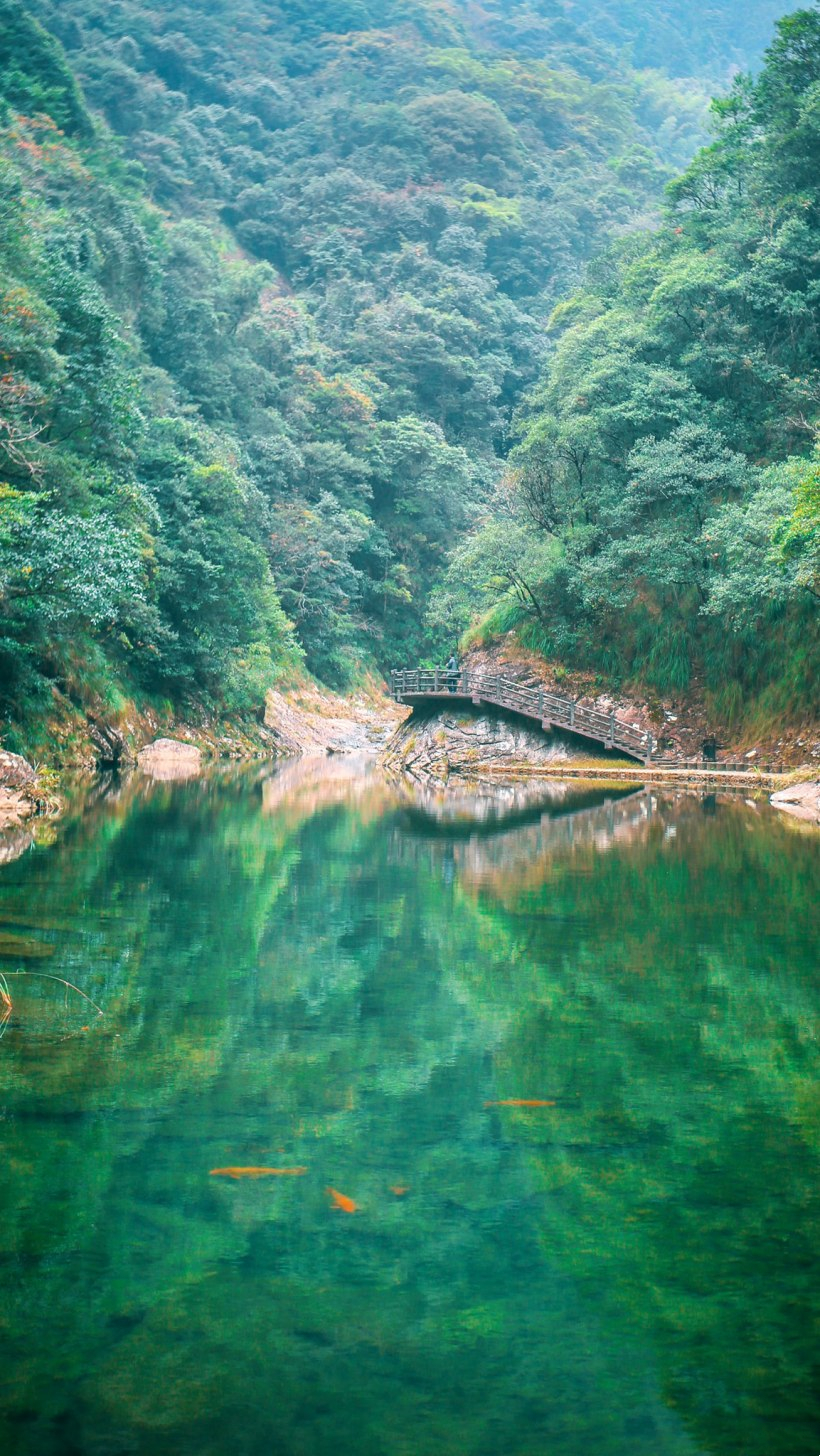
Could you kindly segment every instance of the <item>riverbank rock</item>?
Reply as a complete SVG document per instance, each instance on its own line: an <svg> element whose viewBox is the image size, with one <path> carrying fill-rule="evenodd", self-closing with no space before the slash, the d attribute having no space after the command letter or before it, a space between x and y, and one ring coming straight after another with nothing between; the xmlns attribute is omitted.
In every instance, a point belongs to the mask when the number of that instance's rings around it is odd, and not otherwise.
<svg viewBox="0 0 820 1456"><path fill-rule="evenodd" d="M0 831L17 830L36 808L36 776L34 768L21 756L7 751L0 751Z"/></svg>
<svg viewBox="0 0 820 1456"><path fill-rule="evenodd" d="M707 743L715 744L719 760L747 759L751 763L790 766L796 770L820 758L820 728L814 716L786 724L773 723L767 733L751 738L716 719L701 675L695 670L686 689L677 694L633 694L616 690L602 691L599 679L592 672L571 671L521 646L512 632L490 643L472 648L461 664L472 672L494 673L526 686L573 698L578 706L606 713L614 711L617 717L653 733L663 757L686 759L700 757Z"/></svg>
<svg viewBox="0 0 820 1456"><path fill-rule="evenodd" d="M508 773L512 775L548 765L598 757L605 764L609 756L593 744L580 748L572 741L556 733L545 734L538 728L504 715L474 710L462 703L450 710L446 708L428 716L418 713L402 724L389 743L382 761L387 769L403 773L423 783L445 783L452 778L475 779L483 773Z"/></svg>
<svg viewBox="0 0 820 1456"><path fill-rule="evenodd" d="M770 795L770 802L776 808L805 822L820 826L820 779L796 784Z"/></svg>
<svg viewBox="0 0 820 1456"><path fill-rule="evenodd" d="M0 750L0 785L8 789L20 789L33 785L36 777L34 768L21 756L10 752Z"/></svg>
<svg viewBox="0 0 820 1456"><path fill-rule="evenodd" d="M118 768L134 760L124 734L120 729L93 716L89 715L87 719L89 738L94 751L98 767L111 768Z"/></svg>
<svg viewBox="0 0 820 1456"><path fill-rule="evenodd" d="M7 788L0 784L0 832L18 828L34 812L35 804L26 794Z"/></svg>
<svg viewBox="0 0 820 1456"><path fill-rule="evenodd" d="M137 762L141 771L153 779L167 781L187 779L197 776L202 770L202 751L195 745L166 738L161 738L142 749L137 756Z"/></svg>
<svg viewBox="0 0 820 1456"><path fill-rule="evenodd" d="M291 757L308 757L331 754L373 755L383 748L398 724L406 714L406 710L381 694L359 694L345 698L324 692L310 684L285 694L272 689L267 693L264 726L273 736L280 752Z"/></svg>

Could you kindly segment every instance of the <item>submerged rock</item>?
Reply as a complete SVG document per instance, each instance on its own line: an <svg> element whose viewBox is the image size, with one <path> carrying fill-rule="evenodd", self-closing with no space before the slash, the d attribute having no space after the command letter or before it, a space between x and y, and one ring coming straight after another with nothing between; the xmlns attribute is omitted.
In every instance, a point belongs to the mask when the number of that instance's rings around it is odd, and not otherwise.
<svg viewBox="0 0 820 1456"><path fill-rule="evenodd" d="M195 745L165 738L161 738L143 748L137 755L139 769L153 779L169 781L192 778L200 773L202 765L202 751Z"/></svg>

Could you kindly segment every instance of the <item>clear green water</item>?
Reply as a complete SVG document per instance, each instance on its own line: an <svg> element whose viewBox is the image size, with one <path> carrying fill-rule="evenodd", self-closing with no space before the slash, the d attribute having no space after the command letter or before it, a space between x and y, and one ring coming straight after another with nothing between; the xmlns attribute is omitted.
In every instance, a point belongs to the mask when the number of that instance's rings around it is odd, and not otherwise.
<svg viewBox="0 0 820 1456"><path fill-rule="evenodd" d="M40 977L10 977L15 1009L0 1043L0 1449L4 1453L155 1453L161 1456L588 1456L810 1456L818 1447L818 1251L817 929L818 841L767 810L692 798L664 804L640 795L600 807L601 791L579 788L553 810L522 809L475 826L400 802L382 784L337 774L322 782L292 771L264 786L255 777L126 791L65 823L54 842L0 869L0 970L35 969L76 981L106 1010L99 1019L79 997ZM209 1176L220 1165L305 1165L305 1176L233 1181ZM510 1097L548 1099L545 1109L485 1106ZM331 1186L358 1204L354 1214L332 1206Z"/></svg>

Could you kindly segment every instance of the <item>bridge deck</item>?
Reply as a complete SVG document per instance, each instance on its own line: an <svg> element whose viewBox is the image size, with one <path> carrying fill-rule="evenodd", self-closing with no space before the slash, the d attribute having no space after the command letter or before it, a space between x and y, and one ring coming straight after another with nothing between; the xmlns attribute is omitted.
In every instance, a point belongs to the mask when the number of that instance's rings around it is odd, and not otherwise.
<svg viewBox="0 0 820 1456"><path fill-rule="evenodd" d="M396 700L414 707L423 703L468 701L476 705L494 706L538 722L546 730L557 728L578 734L611 749L615 748L644 763L651 761L656 744L650 733L609 713L578 706L573 699L526 686L495 674L469 671L449 672L445 669L412 669L391 672L391 693Z"/></svg>

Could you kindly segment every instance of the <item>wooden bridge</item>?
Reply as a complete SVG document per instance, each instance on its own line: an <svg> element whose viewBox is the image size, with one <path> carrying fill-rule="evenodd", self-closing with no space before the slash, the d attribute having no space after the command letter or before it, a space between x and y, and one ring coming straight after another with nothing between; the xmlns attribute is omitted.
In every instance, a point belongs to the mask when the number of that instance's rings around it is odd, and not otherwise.
<svg viewBox="0 0 820 1456"><path fill-rule="evenodd" d="M651 762L657 743L651 734L609 713L578 706L574 700L520 684L496 674L466 670L453 672L443 669L394 670L391 674L391 694L397 701L413 707L438 700L443 704L465 699L476 705L490 705L538 722L544 730L560 729L594 740L608 749L616 749L646 764Z"/></svg>

